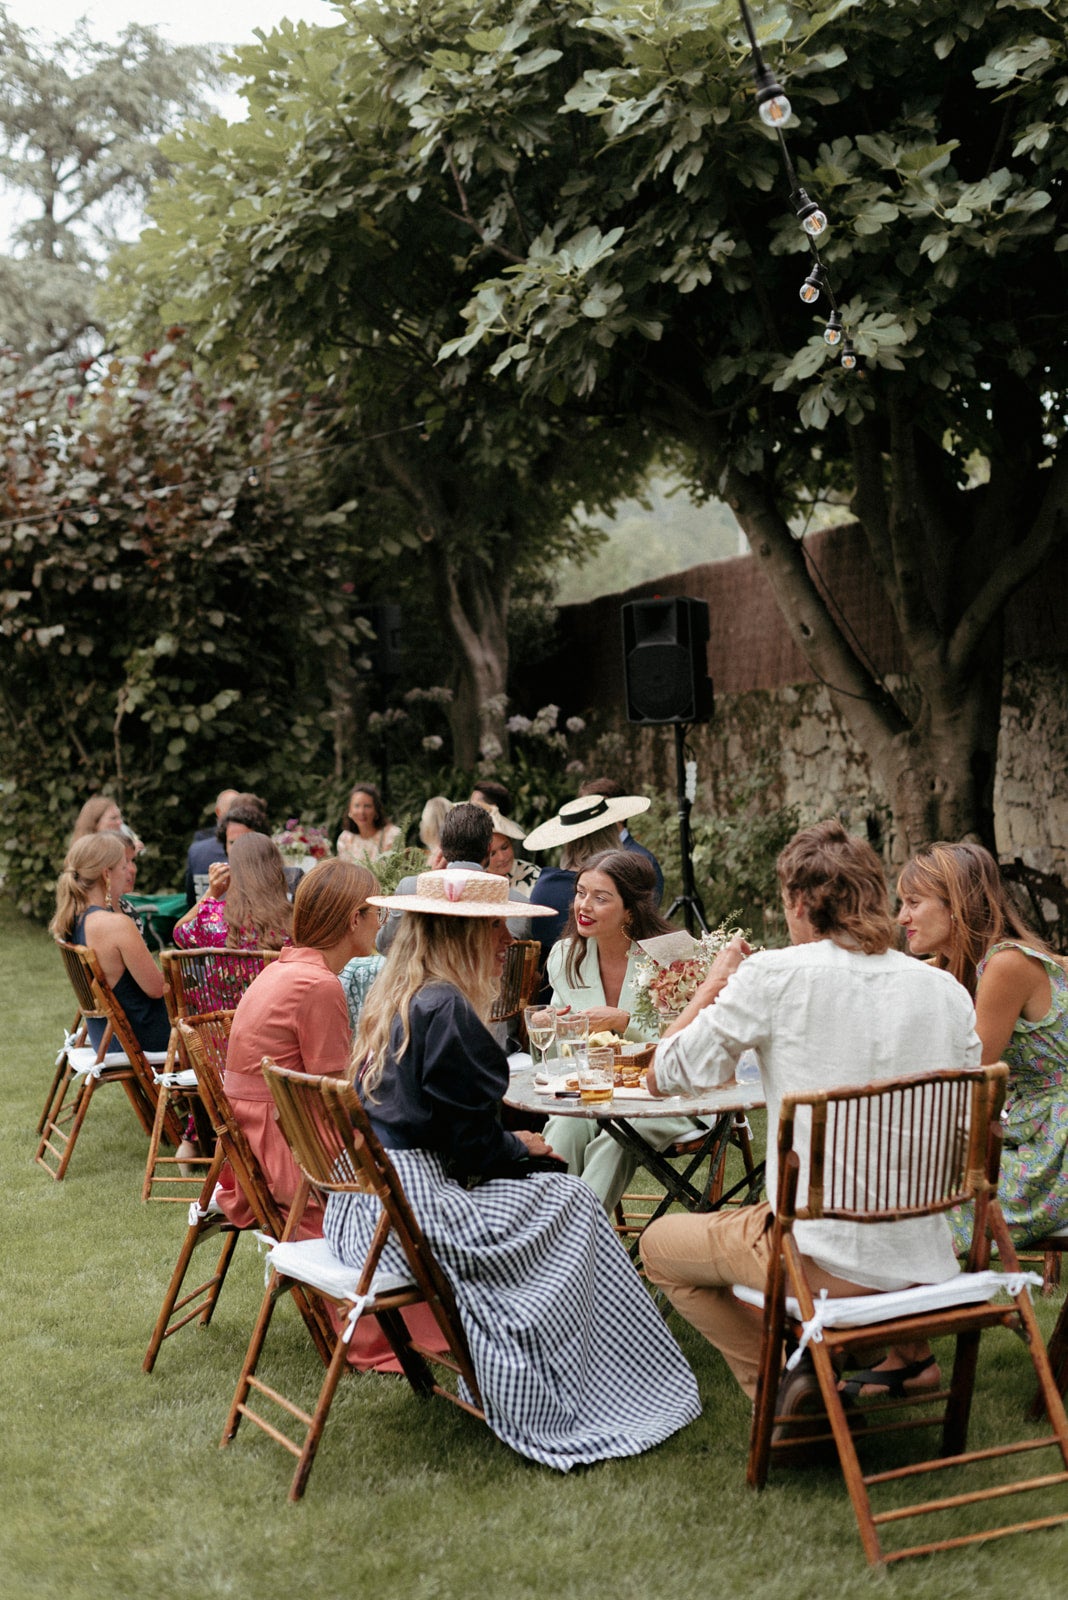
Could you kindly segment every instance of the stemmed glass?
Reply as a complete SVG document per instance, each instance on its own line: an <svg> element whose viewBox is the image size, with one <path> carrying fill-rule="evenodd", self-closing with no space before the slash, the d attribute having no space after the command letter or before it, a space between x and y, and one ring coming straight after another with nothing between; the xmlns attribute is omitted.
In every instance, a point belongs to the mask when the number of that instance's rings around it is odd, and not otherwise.
<svg viewBox="0 0 1068 1600"><path fill-rule="evenodd" d="M541 1052L540 1070L544 1073L547 1050L556 1037L557 1025L557 1009L552 1006L527 1006L524 1011L524 1017L528 1039L531 1045ZM537 1062L534 1070L538 1070Z"/></svg>

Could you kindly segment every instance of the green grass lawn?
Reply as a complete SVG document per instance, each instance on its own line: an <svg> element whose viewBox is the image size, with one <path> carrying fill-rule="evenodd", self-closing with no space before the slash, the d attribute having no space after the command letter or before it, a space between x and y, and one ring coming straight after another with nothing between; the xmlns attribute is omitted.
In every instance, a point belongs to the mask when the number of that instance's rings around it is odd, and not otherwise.
<svg viewBox="0 0 1068 1600"><path fill-rule="evenodd" d="M0 1524L0 1595L6 1600L128 1600L149 1595L260 1600L335 1600L367 1594L394 1600L545 1596L613 1600L726 1595L738 1600L821 1594L940 1600L986 1595L1051 1600L1064 1595L1068 1540L1062 1531L1037 1533L872 1573L866 1566L841 1481L833 1471L780 1472L759 1496L744 1485L748 1407L713 1351L681 1324L672 1324L699 1378L704 1416L662 1447L642 1457L560 1476L522 1461L473 1420L447 1406L419 1402L400 1380L365 1374L342 1381L304 1502L294 1507L285 1499L293 1460L247 1426L224 1452L217 1446L263 1282L255 1244L244 1239L211 1328L189 1327L164 1345L152 1376L141 1373L142 1357L185 1225L182 1207L139 1202L146 1142L120 1089L96 1096L66 1181L57 1185L33 1163L34 1127L73 999L50 941L0 902L7 1109L0 1130L3 1258L0 1364L5 1423ZM1024 1349L1008 1335L991 1336L982 1363L971 1442L987 1442L1005 1427L1018 1430L1031 1387ZM279 1362L310 1401L322 1373L300 1321L288 1304L279 1309L262 1371ZM1048 1335L1058 1302L1043 1301L1038 1312Z"/></svg>

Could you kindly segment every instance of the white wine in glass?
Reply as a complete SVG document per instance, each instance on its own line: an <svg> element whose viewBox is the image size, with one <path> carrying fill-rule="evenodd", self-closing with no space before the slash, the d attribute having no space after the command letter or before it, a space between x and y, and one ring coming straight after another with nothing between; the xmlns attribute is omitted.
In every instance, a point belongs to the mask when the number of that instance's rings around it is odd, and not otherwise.
<svg viewBox="0 0 1068 1600"><path fill-rule="evenodd" d="M527 1007L524 1014L529 1043L540 1052L540 1067L544 1070L547 1050L556 1037L556 1010L552 1007Z"/></svg>

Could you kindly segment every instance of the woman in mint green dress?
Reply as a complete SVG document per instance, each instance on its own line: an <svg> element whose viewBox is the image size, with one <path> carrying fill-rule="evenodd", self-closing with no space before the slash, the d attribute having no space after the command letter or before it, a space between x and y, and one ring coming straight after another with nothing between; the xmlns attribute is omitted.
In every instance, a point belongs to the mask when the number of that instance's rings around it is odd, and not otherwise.
<svg viewBox="0 0 1068 1600"><path fill-rule="evenodd" d="M952 973L974 996L984 1064L1004 1060L1010 1068L998 1200L1018 1244L1027 1245L1068 1226L1068 975L1065 964L1023 922L1005 892L995 859L979 845L938 843L924 849L906 865L898 884L901 906L899 916L910 950ZM958 1245L968 1242L968 1217L950 1218Z"/></svg>

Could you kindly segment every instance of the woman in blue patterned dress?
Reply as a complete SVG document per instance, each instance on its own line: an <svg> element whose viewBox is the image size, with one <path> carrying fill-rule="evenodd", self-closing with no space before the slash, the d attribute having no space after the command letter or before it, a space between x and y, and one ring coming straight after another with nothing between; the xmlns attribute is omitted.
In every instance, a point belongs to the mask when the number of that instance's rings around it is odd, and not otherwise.
<svg viewBox="0 0 1068 1600"><path fill-rule="evenodd" d="M420 875L413 895L374 898L373 903L405 911L387 963L364 1003L354 1054L356 1082L375 1131L390 1153L415 1213L455 1294L490 1427L509 1446L530 1459L566 1472L574 1465L636 1454L663 1440L700 1414L694 1378L590 1188L551 1166L551 1151L539 1134L504 1130L499 1109L509 1076L506 1058L485 1027L507 948L508 884L502 877L455 868ZM379 1202L368 1194L330 1196L323 1231L335 1252L350 1265L362 1265L379 1215ZM403 1261L387 1246L383 1268L403 1271Z"/></svg>
<svg viewBox="0 0 1068 1600"><path fill-rule="evenodd" d="M1022 1246L1068 1226L1068 977L1065 964L1024 923L1005 892L995 859L978 845L936 843L919 852L904 868L897 886L902 904L898 917L911 952L928 957L959 980L974 997L984 1064L1005 1060L1010 1070L1004 1120L1004 1142L998 1193L1005 1220ZM967 1217L951 1217L957 1244L967 1243Z"/></svg>

